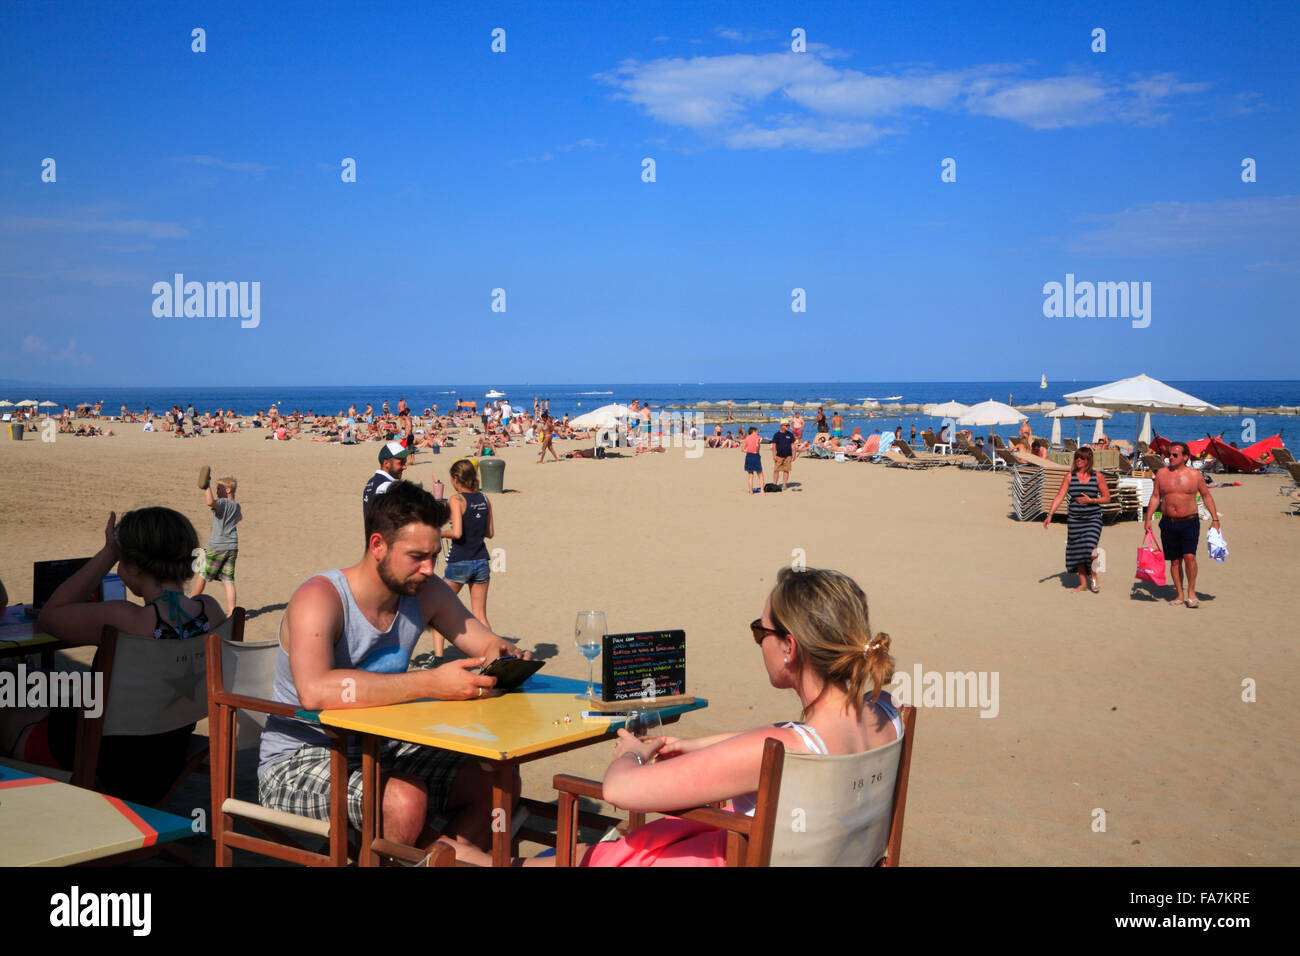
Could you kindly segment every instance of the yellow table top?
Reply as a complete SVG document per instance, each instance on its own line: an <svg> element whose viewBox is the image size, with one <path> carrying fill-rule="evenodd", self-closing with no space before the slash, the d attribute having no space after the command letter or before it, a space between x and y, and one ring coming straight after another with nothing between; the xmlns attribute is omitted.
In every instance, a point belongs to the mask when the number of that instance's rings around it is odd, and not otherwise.
<svg viewBox="0 0 1300 956"><path fill-rule="evenodd" d="M464 701L417 701L380 707L320 710L318 720L330 726L443 749L492 760L508 760L561 748L568 744L605 737L623 725L622 718L585 719L580 715L588 705L574 696L573 689L585 690L585 682L535 676L536 689L488 695L481 699ZM708 701L697 697L694 702L660 709L666 718L707 706Z"/></svg>
<svg viewBox="0 0 1300 956"><path fill-rule="evenodd" d="M63 866L114 855L176 839L192 836L196 832L188 819L123 801L117 798L0 766L0 866Z"/></svg>

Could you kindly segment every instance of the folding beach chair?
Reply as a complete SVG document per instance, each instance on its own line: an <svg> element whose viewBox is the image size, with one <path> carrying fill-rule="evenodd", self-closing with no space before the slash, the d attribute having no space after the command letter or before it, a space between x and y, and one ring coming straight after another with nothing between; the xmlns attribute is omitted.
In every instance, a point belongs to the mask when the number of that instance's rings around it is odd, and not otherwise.
<svg viewBox="0 0 1300 956"><path fill-rule="evenodd" d="M1165 461L1161 456L1154 454L1144 454L1141 459L1146 468L1152 471L1158 471L1165 467Z"/></svg>
<svg viewBox="0 0 1300 956"><path fill-rule="evenodd" d="M971 456L974 460L974 464L963 464L959 467L975 470L997 470L1007 466L1001 458L990 458L987 453L978 446L972 444L965 449L965 453Z"/></svg>
<svg viewBox="0 0 1300 956"><path fill-rule="evenodd" d="M331 794L330 818L326 821L273 809L235 797L237 761L242 753L249 763L254 759L268 714L292 718L296 707L271 700L279 641L245 642L226 640L214 633L207 637L207 703L212 753L211 794L211 834L215 844L214 866L232 866L232 849L245 850L289 862L310 865L344 866L349 858L346 787L337 788ZM372 846L383 858L413 865L454 865L454 850L442 845L430 853L380 839ZM346 780L348 775L343 736L322 726L330 740L332 780ZM233 827L236 816L250 824L261 836L237 832ZM298 838L325 840L320 851L305 849ZM243 608L235 610L242 622Z"/></svg>
<svg viewBox="0 0 1300 956"><path fill-rule="evenodd" d="M1078 443L1075 439L1065 438L1062 441L1063 447L1072 454L1078 450Z"/></svg>
<svg viewBox="0 0 1300 956"><path fill-rule="evenodd" d="M106 792L96 774L103 738L161 734L198 722L207 714L203 692L206 650L203 639L163 640L117 632L116 628L105 626L94 665L103 674L104 697L101 715L93 718L78 714L74 767L69 771L2 760L8 765L77 786ZM198 734L191 735L184 766L163 796L152 803L155 808L162 808L188 776L200 771L209 754L208 739ZM233 615L210 633L209 637L242 640L243 628L242 608Z"/></svg>
<svg viewBox="0 0 1300 956"><path fill-rule="evenodd" d="M904 737L861 754L829 756L786 752L780 740L765 741L755 814L751 817L715 806L673 811L671 815L727 830L726 853L727 866L899 866L911 754L915 735L915 707L901 707ZM557 866L576 866L576 829L573 819L579 797L603 800L601 784L561 773L553 780L559 795L559 831L557 835Z"/></svg>

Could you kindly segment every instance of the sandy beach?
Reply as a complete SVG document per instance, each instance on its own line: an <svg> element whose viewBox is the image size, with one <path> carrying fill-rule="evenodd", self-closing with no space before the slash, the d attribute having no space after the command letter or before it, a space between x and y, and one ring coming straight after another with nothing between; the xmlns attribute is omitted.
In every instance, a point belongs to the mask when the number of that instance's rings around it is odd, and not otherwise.
<svg viewBox="0 0 1300 956"><path fill-rule="evenodd" d="M851 574L870 596L873 628L890 633L899 670L997 672L997 716L981 717L978 707L920 708L903 846L904 865L1294 865L1300 861L1300 750L1293 725L1300 701L1300 658L1294 649L1294 583L1300 519L1286 516L1278 476L1240 476L1241 487L1214 490L1232 557L1218 565L1201 552L1200 608L1193 610L1129 596L1141 523L1120 522L1101 533L1109 563L1098 595L1070 592L1062 577L1066 527L1010 519L1007 476L945 468L916 472L864 464L799 459L791 476L798 491L747 498L739 450L710 450L536 465L537 446L505 449L507 493L492 497L497 534L490 547L504 549L505 570L493 574L488 609L493 628L549 658L546 673L586 678L586 663L572 644L573 615L580 607L605 609L611 631L680 626L688 635L688 691L710 700L708 709L685 717L670 733L700 735L798 717L796 697L771 688L748 630L780 568L798 559ZM249 639L271 639L289 596L311 574L357 562L362 549L361 488L374 470L378 446L264 441L263 430L182 440L114 423L120 437L0 442L0 572L12 601L30 601L33 560L89 555L101 546L107 512L164 504L189 515L205 542L211 520L194 478L200 464L240 479L239 603L249 610ZM526 765L525 794L551 800L551 776L560 770L599 777L608 759L607 744ZM457 458L420 453L405 477L430 486ZM1257 701L1242 701L1246 679L1256 682ZM1105 832L1094 830L1095 808L1105 810ZM561 442L560 453L586 443Z"/></svg>

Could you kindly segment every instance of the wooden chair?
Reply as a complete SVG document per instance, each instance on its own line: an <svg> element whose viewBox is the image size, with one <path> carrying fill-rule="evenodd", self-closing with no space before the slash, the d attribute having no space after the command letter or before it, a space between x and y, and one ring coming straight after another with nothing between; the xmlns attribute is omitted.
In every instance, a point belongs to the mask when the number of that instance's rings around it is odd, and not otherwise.
<svg viewBox="0 0 1300 956"><path fill-rule="evenodd" d="M780 740L767 739L764 749L754 817L711 806L672 812L673 816L707 824L727 831L726 853L728 866L898 866L899 862L911 756L915 733L915 707L901 707L904 737L862 754L828 756L786 752ZM558 795L557 866L577 866L575 813L578 798L604 799L600 783L562 774L553 779Z"/></svg>
<svg viewBox="0 0 1300 956"><path fill-rule="evenodd" d="M104 698L100 716L92 718L78 713L74 765L71 771L4 760L5 764L88 789L103 790L96 773L104 737L160 734L199 722L206 714L204 687L206 647L204 640L157 640L152 637L119 633L116 628L105 626L95 660L96 671L103 674ZM208 740L200 735L191 736L185 763L164 796L152 803L155 808L163 807L187 777L202 770L209 756ZM244 620L242 608L211 632L208 638L242 641Z"/></svg>
<svg viewBox="0 0 1300 956"><path fill-rule="evenodd" d="M1143 463L1149 470L1157 472L1165 467L1165 461L1160 455L1152 454L1143 454L1142 459Z"/></svg>
<svg viewBox="0 0 1300 956"><path fill-rule="evenodd" d="M251 757L260 745L261 733L269 714L292 718L296 707L272 700L275 667L279 650L279 641L237 642L214 633L208 636L207 702L212 753L211 794L211 833L214 843L214 866L232 866L232 849L239 849L302 865L345 866L349 859L346 787L331 793L330 818L326 821L273 809L234 797L237 757L242 753ZM378 838L372 847L384 859L408 865L455 865L454 850L439 845L431 853ZM331 778L346 781L348 774L344 737L322 726L330 740ZM297 841L299 837L324 839L326 845L319 851L308 850ZM246 821L260 836L237 832L234 828L234 817ZM242 617L242 607L235 612Z"/></svg>

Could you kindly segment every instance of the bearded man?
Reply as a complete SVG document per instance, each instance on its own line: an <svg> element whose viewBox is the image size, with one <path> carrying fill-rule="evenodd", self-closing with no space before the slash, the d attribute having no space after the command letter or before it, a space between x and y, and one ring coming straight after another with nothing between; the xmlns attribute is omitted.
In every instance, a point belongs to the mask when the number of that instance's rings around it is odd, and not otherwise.
<svg viewBox="0 0 1300 956"><path fill-rule="evenodd" d="M420 699L466 700L482 696L497 681L472 669L505 654L531 657L478 622L434 570L441 544L439 528L449 520L449 506L414 484L398 481L371 502L365 517L366 551L358 565L313 576L295 591L277 630L280 647L275 673L273 699L306 710L373 707ZM456 753L390 740L381 747L383 838L427 850L442 835L491 847L492 778L475 763ZM261 737L258 796L264 806L321 819L329 818L330 766L328 739L317 724L271 715ZM431 669L407 671L412 651L425 627L430 625L469 657ZM356 746L349 754L348 815L353 827L361 828L361 757Z"/></svg>

